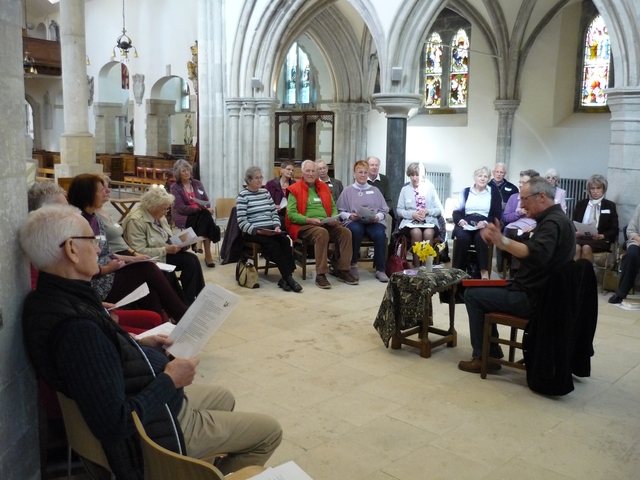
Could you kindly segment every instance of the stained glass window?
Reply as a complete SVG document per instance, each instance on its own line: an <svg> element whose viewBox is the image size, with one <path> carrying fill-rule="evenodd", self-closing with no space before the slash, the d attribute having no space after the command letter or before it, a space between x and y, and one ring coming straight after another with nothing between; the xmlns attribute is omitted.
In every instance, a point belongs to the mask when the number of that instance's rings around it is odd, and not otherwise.
<svg viewBox="0 0 640 480"><path fill-rule="evenodd" d="M469 70L468 68L469 50L469 42L468 37L464 29L459 29L453 39L451 45L450 81L449 100L449 107L454 108L465 108L467 105L467 94Z"/></svg>
<svg viewBox="0 0 640 480"><path fill-rule="evenodd" d="M442 55L443 51L441 37L437 32L434 32L429 39L425 51L425 66L424 87L425 91L424 96L424 106L428 108L440 107L442 76Z"/></svg>
<svg viewBox="0 0 640 480"><path fill-rule="evenodd" d="M608 32L602 16L598 15L591 23L588 28L586 33L584 49L582 78L581 105L585 107L602 106L606 106L606 97L605 90L609 85L610 63L610 44Z"/></svg>
<svg viewBox="0 0 640 480"><path fill-rule="evenodd" d="M432 113L453 113L457 111L466 112L468 100L471 24L466 19L455 12L445 8L438 16L426 38L421 55L420 76L420 87L423 97L422 108Z"/></svg>
<svg viewBox="0 0 640 480"><path fill-rule="evenodd" d="M287 54L284 67L285 81L284 103L289 105L302 104L302 105L315 103L315 94L310 61L308 55L301 49L297 43L293 43Z"/></svg>

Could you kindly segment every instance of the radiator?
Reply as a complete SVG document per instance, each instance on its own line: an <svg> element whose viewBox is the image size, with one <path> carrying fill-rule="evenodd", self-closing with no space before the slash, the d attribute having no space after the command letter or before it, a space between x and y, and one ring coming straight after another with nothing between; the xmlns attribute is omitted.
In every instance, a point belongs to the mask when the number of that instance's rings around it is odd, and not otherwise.
<svg viewBox="0 0 640 480"><path fill-rule="evenodd" d="M587 180L585 179L561 179L558 186L566 191L567 215L571 218L577 201L587 198L586 186Z"/></svg>

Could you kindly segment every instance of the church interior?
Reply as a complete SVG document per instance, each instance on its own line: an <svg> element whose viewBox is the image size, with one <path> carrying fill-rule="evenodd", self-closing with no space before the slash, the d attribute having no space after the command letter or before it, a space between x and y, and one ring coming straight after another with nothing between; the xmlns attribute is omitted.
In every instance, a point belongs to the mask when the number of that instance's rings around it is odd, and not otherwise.
<svg viewBox="0 0 640 480"><path fill-rule="evenodd" d="M349 185L355 161L377 156L397 199L409 162L424 163L443 203L472 184L475 169L504 162L509 180L517 185L520 170L558 171L570 208L585 195L586 178L599 173L608 179L607 199L616 202L621 227L627 224L640 199L637 186L640 179L640 0L237 0L4 0L0 17L0 64L1 214L0 242L5 253L0 261L0 427L0 479L48 478L42 470L35 376L22 343L20 313L28 288L28 264L15 238L27 214L26 190L29 179L53 180L104 171L129 195L136 184L164 183L175 158L197 161L200 177L212 200L237 197L247 166L260 166L267 180L278 175L280 162L301 160L325 160L333 177ZM574 379L575 390L563 397L546 397L528 390L523 372L506 368L484 379L458 370L457 361L470 357L469 333L464 305L456 305L457 347L436 347L430 358L422 358L414 347L386 348L372 325L386 288L366 265L358 285L316 290L312 275L300 282L305 289L298 295L281 293L276 276L260 274L261 289L249 290L237 286L232 263L207 270L204 278L242 296L238 308L201 352L198 381L225 385L237 396L237 409L272 414L282 425L285 438L268 465L294 460L314 479L404 480L434 478L630 479L640 471L640 317L606 302L610 292L598 291L598 320L590 378ZM448 306L434 301L434 324L449 324Z"/></svg>

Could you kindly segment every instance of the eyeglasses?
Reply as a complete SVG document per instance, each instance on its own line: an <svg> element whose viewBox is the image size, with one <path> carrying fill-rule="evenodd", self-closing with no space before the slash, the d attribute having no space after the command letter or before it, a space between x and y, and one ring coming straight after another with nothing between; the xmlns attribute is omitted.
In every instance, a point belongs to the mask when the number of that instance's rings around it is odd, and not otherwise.
<svg viewBox="0 0 640 480"><path fill-rule="evenodd" d="M536 193L525 197L522 197L521 195L520 200L522 201L527 200L532 197L534 197L538 195L539 195L539 193L542 193L540 192L538 193Z"/></svg>
<svg viewBox="0 0 640 480"><path fill-rule="evenodd" d="M100 242L103 238L102 236L72 236L63 241L59 246L61 249L69 239L83 239L92 240L94 245L99 248Z"/></svg>

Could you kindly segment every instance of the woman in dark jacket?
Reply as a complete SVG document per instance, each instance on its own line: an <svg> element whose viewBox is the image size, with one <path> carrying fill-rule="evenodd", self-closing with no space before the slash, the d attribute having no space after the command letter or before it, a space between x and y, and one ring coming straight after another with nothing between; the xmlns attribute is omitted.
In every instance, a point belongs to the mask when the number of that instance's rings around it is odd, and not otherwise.
<svg viewBox="0 0 640 480"><path fill-rule="evenodd" d="M456 240L452 267L465 270L466 266L469 247L473 244L477 253L477 258L480 274L483 279L489 278L488 247L480 235L481 229L487 226L489 222L493 223L495 219L500 219L502 211L502 202L500 194L495 187L488 185L490 174L488 167L480 167L474 171L474 186L466 188L461 192L458 203L453 212L453 220L456 225L453 235Z"/></svg>
<svg viewBox="0 0 640 480"><path fill-rule="evenodd" d="M178 160L174 165L173 171L175 182L171 187L171 193L175 198L173 209L173 219L177 228L193 228L195 234L206 238L203 242L206 266L211 268L215 267L211 249L211 243L217 243L220 239L220 228L216 226L212 216L214 212L210 205L209 200L203 185L200 181L192 178L192 167L186 160Z"/></svg>
<svg viewBox="0 0 640 480"><path fill-rule="evenodd" d="M265 187L271 196L276 208L278 214L281 221L281 225L284 226L285 222L286 207L287 203L286 200L288 195L287 188L295 182L294 177L294 164L290 161L282 161L280 167L280 176L268 181Z"/></svg>
<svg viewBox="0 0 640 480"><path fill-rule="evenodd" d="M604 198L608 185L606 178L601 175L593 175L588 179L586 188L590 198L578 201L574 209L573 216L574 221L587 224L594 223L597 229L597 234L586 235L576 231L576 254L575 259L584 258L593 263L594 253L607 252L611 250L611 244L615 242L618 236L618 217L615 203Z"/></svg>

